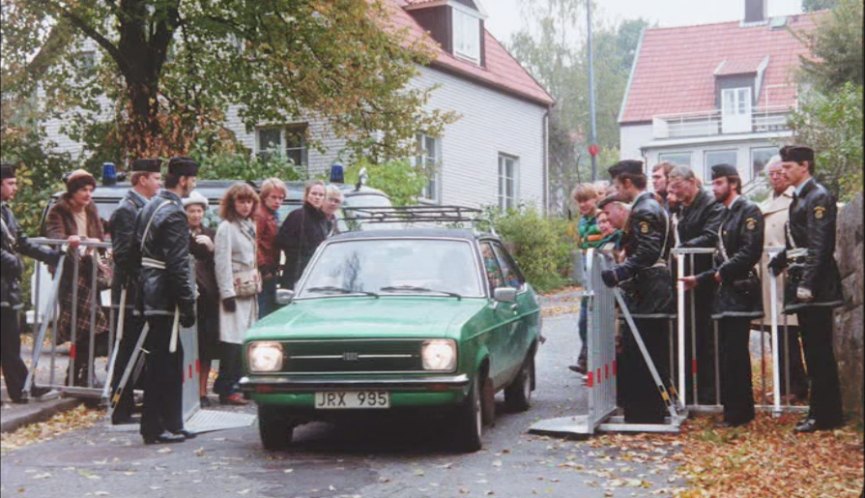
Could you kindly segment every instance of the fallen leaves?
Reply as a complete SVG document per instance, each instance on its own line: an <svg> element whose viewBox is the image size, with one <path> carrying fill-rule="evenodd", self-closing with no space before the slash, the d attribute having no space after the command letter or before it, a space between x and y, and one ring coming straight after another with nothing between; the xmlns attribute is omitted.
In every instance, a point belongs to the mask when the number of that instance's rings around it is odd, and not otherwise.
<svg viewBox="0 0 865 498"><path fill-rule="evenodd" d="M49 440L69 431L91 427L103 417L105 412L101 409L88 408L84 405L80 405L72 409L58 414L46 421L25 426L13 432L0 434L0 453L4 454L10 451L35 443Z"/></svg>

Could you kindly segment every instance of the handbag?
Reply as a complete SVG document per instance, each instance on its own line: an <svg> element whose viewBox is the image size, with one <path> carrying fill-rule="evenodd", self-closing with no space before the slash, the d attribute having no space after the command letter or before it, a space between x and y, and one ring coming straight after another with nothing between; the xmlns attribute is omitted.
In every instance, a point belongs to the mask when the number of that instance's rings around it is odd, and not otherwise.
<svg viewBox="0 0 865 498"><path fill-rule="evenodd" d="M92 263L96 265L96 282L97 290L101 291L110 289L112 285L114 272L111 262L105 257L101 256L99 252L95 250L91 252L90 256Z"/></svg>
<svg viewBox="0 0 865 498"><path fill-rule="evenodd" d="M260 293L262 288L260 275L256 267L254 269L235 272L233 272L233 283L236 297L241 298L253 297Z"/></svg>

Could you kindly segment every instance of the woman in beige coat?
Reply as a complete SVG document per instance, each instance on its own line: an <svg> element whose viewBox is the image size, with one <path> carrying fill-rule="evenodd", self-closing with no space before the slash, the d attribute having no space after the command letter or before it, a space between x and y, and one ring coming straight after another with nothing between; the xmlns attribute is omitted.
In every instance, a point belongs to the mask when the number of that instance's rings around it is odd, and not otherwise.
<svg viewBox="0 0 865 498"><path fill-rule="evenodd" d="M223 220L216 231L214 257L217 284L221 301L219 316L220 339L222 344L219 376L214 385L214 390L218 395L222 404L242 405L247 403L238 390L237 383L242 375L242 345L246 331L255 321L258 315L257 293L261 291L260 277L256 264L256 239L255 226L252 216L258 207L259 199L252 187L244 183L237 183L227 190L221 202L220 215Z"/></svg>

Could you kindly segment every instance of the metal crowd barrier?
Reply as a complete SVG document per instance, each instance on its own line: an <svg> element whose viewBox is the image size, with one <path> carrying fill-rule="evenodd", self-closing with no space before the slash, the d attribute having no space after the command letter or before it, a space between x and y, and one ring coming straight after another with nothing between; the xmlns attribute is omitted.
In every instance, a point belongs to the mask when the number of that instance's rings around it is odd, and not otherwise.
<svg viewBox="0 0 865 498"><path fill-rule="evenodd" d="M69 361L66 369L68 383L57 377L57 365L60 354L57 339L57 327L60 311L60 291L66 265L70 255L67 249L68 241L61 239L31 238L31 243L62 248L63 253L53 276L48 281L48 289L44 289L45 285L43 276L48 274L47 265L37 262L32 290L34 343L31 359L31 363L23 390L25 397L34 383L46 339L50 329L51 337L49 356L49 377L46 385L40 378L40 384L59 391L65 396L98 400L104 405L109 404L111 373L110 359L114 357L117 333L117 307L111 303L110 290L99 290L97 285L98 269L96 264L91 265L89 282L91 296L91 306L89 310L89 339L86 354L77 348L78 294L80 290L77 284L81 269L80 257L72 258L72 293L71 328L69 340ZM198 357L197 335L195 327L180 329L180 339L183 349L183 410L185 419L189 418L200 408L199 381L200 365ZM104 368L97 368L96 343L96 317L98 306L104 310L108 320L106 364ZM80 243L81 248L106 251L110 255L111 243L84 240ZM76 368L82 361L86 362L87 379L85 385L74 385ZM194 280L194 269L189 273Z"/></svg>
<svg viewBox="0 0 865 498"><path fill-rule="evenodd" d="M787 339L782 346L778 344L779 330L782 325L785 339L790 332L785 314L781 319L784 324L779 324L778 296L783 294L783 278L772 274L763 275L762 266L758 264L757 269L762 283L767 277L770 282L770 302L763 302L764 318L760 319L760 381L761 385L760 402L755 405L756 410L771 411L775 417L785 412L807 412L808 406L791 404L782 399L781 388L780 355L783 354L785 359L785 392L790 394L790 354ZM697 375L698 369L706 367L699 364L696 347L696 334L704 332L696 330L695 301L692 296L686 295L695 291L685 291L683 283L677 280L676 351L677 364L676 377L679 393L686 393L686 334L689 330L692 363L691 374L692 382L688 408L697 412L718 412L722 410L720 398L721 384L718 331L717 321L713 320L714 357L712 366L715 371L715 405L700 404L697 395L699 384ZM686 273L686 258L689 268L694 268L694 255L714 254L714 248L677 248L672 250L671 264L675 265L674 275L683 277ZM767 387L766 340L764 330L766 316L770 325L772 385L772 402L769 404ZM784 247L768 247L762 257L770 258L779 253ZM686 313L686 303L690 304L688 313ZM690 322L690 326L686 328L686 320ZM683 394L683 399L688 397Z"/></svg>

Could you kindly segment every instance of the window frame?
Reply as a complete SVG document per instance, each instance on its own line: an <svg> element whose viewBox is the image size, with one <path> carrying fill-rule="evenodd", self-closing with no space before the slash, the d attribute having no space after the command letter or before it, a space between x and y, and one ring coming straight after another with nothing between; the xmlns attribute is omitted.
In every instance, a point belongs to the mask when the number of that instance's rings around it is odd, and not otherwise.
<svg viewBox="0 0 865 498"><path fill-rule="evenodd" d="M428 183L423 188L420 194L420 200L436 203L441 203L441 172L440 168L441 164L441 137L437 137L420 132L415 135L416 141L416 153L414 157L414 165L423 169L428 176ZM426 146L428 140L433 141L432 151Z"/></svg>
<svg viewBox="0 0 865 498"><path fill-rule="evenodd" d="M707 183L711 183L711 167L713 164L710 164L708 158L710 154L717 153L731 153L736 157L732 164L739 172L740 170L738 164L738 149L715 149L713 150L705 150L703 153L703 158L704 166L703 164L704 182ZM714 164L721 164L724 162L715 162Z"/></svg>
<svg viewBox="0 0 865 498"><path fill-rule="evenodd" d="M693 151L676 151L672 152L658 152L658 163L669 162L673 164L686 166L691 167L693 160ZM668 156L682 156L688 154L688 162L683 164L669 159Z"/></svg>
<svg viewBox="0 0 865 498"><path fill-rule="evenodd" d="M279 152L286 158L295 162L295 167L302 169L308 169L308 144L306 138L306 133L308 129L308 124L299 122L282 125L261 126L256 128L255 137L256 155L260 158L265 159L275 152ZM261 132L279 131L279 141L276 148L263 148ZM299 146L290 147L289 138L295 136L300 138ZM295 154L299 154L300 162L294 161Z"/></svg>
<svg viewBox="0 0 865 498"><path fill-rule="evenodd" d="M453 50L454 56L470 61L478 65L481 63L481 25L480 18L468 9L462 9L455 6L451 6ZM470 32L466 32L467 28Z"/></svg>
<svg viewBox="0 0 865 498"><path fill-rule="evenodd" d="M499 209L504 212L508 209L516 208L519 200L519 156L499 152L497 166L497 177L498 183L497 198ZM506 170L503 176L503 165L506 167L509 161L512 166L511 175L509 177ZM511 198L507 194L507 181L511 181Z"/></svg>
<svg viewBox="0 0 865 498"><path fill-rule="evenodd" d="M771 158L779 153L779 147L775 146L759 146L749 148L749 169L751 176L751 180L755 179L765 171L765 168ZM769 150L773 151L768 156L759 171L755 171L755 152L765 152Z"/></svg>

